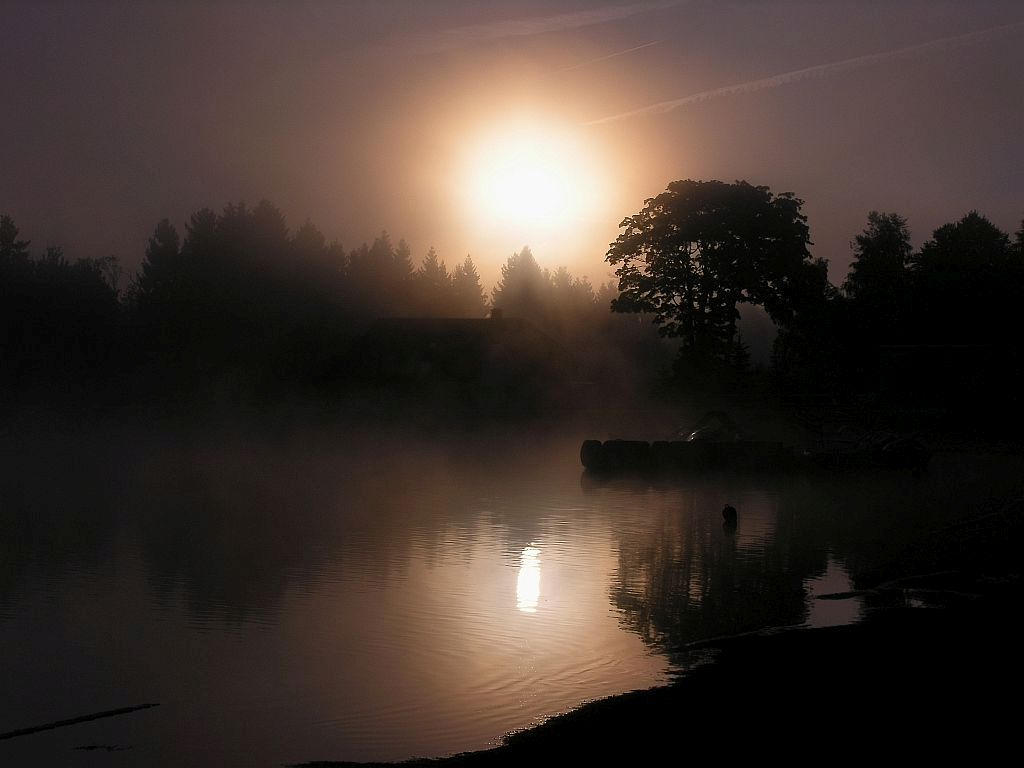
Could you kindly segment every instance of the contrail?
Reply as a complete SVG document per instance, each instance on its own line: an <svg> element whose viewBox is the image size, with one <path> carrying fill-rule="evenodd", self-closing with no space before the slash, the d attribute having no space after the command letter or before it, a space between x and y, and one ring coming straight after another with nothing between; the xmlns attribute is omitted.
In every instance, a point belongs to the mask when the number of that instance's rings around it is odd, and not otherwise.
<svg viewBox="0 0 1024 768"><path fill-rule="evenodd" d="M996 40L1024 30L1024 21L946 38L886 52L866 55L792 71L761 79L696 93L677 99L660 102L633 110L589 121L585 125L596 125L615 122L643 115L666 113L682 107L722 96L748 93L813 78L851 71L891 60L910 59L924 54L950 50Z"/></svg>
<svg viewBox="0 0 1024 768"><path fill-rule="evenodd" d="M595 58L573 65L556 70L556 72L563 72L570 71L589 66L593 64L634 52L661 43L661 39L643 44Z"/></svg>
<svg viewBox="0 0 1024 768"><path fill-rule="evenodd" d="M650 2L611 6L576 12L489 23L451 28L434 34L419 48L421 53L436 52L466 45L511 37L521 37L560 31L613 22L639 14L683 5L690 0L659 0Z"/></svg>

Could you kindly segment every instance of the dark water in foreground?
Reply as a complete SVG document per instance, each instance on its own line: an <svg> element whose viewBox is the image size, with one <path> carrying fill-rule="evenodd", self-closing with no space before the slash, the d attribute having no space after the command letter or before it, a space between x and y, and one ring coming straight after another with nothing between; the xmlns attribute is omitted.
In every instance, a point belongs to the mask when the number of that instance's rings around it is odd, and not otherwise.
<svg viewBox="0 0 1024 768"><path fill-rule="evenodd" d="M865 608L859 597L827 601L816 598L930 565L930 533L965 515L988 513L1021 492L1022 462L1013 456L938 455L922 479L896 472L862 475L716 474L660 483L598 482L581 475L578 434L538 441L509 438L438 440L324 433L277 439L193 435L159 440L122 431L101 437L5 439L0 482L0 733L108 709L159 701L160 707L0 742L0 765L276 765L313 759L390 760L441 755L495 745L504 734L598 697L664 683L688 658L678 651L686 642L776 625L854 622ZM720 511L727 501L740 511L736 530L723 529Z"/></svg>

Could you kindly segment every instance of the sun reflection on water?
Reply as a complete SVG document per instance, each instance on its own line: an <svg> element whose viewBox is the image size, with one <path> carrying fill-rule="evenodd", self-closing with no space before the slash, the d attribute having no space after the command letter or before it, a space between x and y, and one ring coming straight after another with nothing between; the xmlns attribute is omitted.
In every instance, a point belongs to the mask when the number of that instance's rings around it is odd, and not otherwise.
<svg viewBox="0 0 1024 768"><path fill-rule="evenodd" d="M520 557L520 566L517 581L516 593L517 597L517 606L520 611L526 613L536 613L539 599L541 574L540 567L540 550L531 545L524 548Z"/></svg>

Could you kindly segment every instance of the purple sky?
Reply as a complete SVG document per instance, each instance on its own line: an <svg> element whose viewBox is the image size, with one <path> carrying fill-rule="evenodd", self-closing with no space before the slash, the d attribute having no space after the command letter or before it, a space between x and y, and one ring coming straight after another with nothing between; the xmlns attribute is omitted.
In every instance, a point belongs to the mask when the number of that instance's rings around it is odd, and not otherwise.
<svg viewBox="0 0 1024 768"><path fill-rule="evenodd" d="M61 244L72 257L116 254L134 270L156 221L167 216L181 228L195 209L268 198L280 206L295 228L307 217L348 248L372 239L381 229L408 240L417 259L434 245L450 265L472 253L489 288L506 256L528 243L544 266L564 265L598 283L611 275L602 258L621 221L676 178L745 180L804 198L816 255L830 259L832 282L842 282L850 257L849 244L872 208L906 215L917 245L937 227L976 208L1004 230L1015 232L1024 216L1024 3L1016 0L726 0L682 2L548 2L281 0L0 0L0 212L10 213L34 247ZM554 245L529 231L481 236L454 200L459 148L486 127L526 111L577 131L602 174L604 208Z"/></svg>

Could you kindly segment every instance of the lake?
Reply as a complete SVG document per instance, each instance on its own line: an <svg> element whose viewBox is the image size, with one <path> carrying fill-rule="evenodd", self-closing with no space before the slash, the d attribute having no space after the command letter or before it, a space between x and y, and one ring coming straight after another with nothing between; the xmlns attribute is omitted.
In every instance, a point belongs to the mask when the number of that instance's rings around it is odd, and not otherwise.
<svg viewBox="0 0 1024 768"><path fill-rule="evenodd" d="M498 744L503 736L593 699L665 683L696 659L685 648L694 641L774 626L851 623L869 608L862 596L820 599L892 575L894 561L904 568L929 567L928 532L966 514L985 513L1021 490L1022 462L1015 456L937 455L921 479L907 474L717 473L658 481L598 480L582 473L578 434L441 437L337 430L255 435L244 430L179 431L162 435L112 428L4 437L0 487L0 733L116 708L158 702L159 707L0 741L0 765L270 766L310 760L397 760L479 749ZM735 531L722 525L725 502L740 510Z"/></svg>

